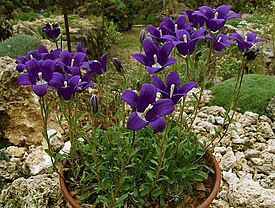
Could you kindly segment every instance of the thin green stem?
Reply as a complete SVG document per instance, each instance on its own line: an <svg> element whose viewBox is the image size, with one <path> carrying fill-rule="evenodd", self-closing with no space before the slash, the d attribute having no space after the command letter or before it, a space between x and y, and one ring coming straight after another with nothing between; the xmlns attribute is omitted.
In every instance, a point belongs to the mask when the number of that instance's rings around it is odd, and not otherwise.
<svg viewBox="0 0 275 208"><path fill-rule="evenodd" d="M48 121L49 113L46 107L46 105L44 97L39 97L39 101L40 105L41 114L43 122L43 136L47 143L48 148L49 152L52 155L49 155L51 159L51 161L54 171L60 175L61 176L60 172L59 172L57 167L56 166L54 159L53 161L53 156L54 152L52 148L52 146L50 142L50 138L48 136Z"/></svg>
<svg viewBox="0 0 275 208"><path fill-rule="evenodd" d="M159 177L160 171L163 163L163 159L165 152L166 147L165 149L165 147L166 141L168 137L168 133L170 129L171 123L171 117L169 116L168 120L168 124L167 124L165 133L163 138L162 141L160 152L160 156L159 156L157 168L156 172L156 176L153 182L152 183L151 187L149 191L149 195L153 190Z"/></svg>

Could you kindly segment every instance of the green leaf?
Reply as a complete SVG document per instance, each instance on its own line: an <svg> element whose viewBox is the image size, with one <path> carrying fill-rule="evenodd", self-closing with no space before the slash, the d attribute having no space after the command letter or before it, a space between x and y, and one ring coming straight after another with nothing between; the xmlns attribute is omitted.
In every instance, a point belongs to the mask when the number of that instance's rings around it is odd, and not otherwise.
<svg viewBox="0 0 275 208"><path fill-rule="evenodd" d="M145 173L148 177L150 180L151 181L153 182L155 177L155 172L151 170L147 170L146 172L145 170Z"/></svg>
<svg viewBox="0 0 275 208"><path fill-rule="evenodd" d="M128 194L123 194L123 195L119 197L115 203L115 206L118 207L122 205L123 205L124 201L128 196Z"/></svg>
<svg viewBox="0 0 275 208"><path fill-rule="evenodd" d="M84 200L88 198L88 196L89 198L92 193L87 193L85 194L84 194L80 196L80 200Z"/></svg>
<svg viewBox="0 0 275 208"><path fill-rule="evenodd" d="M163 194L163 190L164 191L162 187L162 185L157 186L159 187L154 188L152 192L151 191L151 196L154 201L159 195Z"/></svg>
<svg viewBox="0 0 275 208"><path fill-rule="evenodd" d="M164 207L166 203L165 202L162 196L160 196L160 206L163 207Z"/></svg>

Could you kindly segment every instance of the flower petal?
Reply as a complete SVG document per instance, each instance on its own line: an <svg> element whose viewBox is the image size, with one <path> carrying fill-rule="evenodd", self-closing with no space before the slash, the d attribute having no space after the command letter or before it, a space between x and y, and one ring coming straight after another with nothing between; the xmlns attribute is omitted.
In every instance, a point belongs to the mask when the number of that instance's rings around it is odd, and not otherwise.
<svg viewBox="0 0 275 208"><path fill-rule="evenodd" d="M165 85L161 79L155 76L152 76L151 79L154 85L158 88L165 91L166 89Z"/></svg>
<svg viewBox="0 0 275 208"><path fill-rule="evenodd" d="M132 130L137 130L142 128L148 124L149 123L143 120L138 116L136 112L133 112L130 116L128 120L128 123L127 124L129 129Z"/></svg>
<svg viewBox="0 0 275 208"><path fill-rule="evenodd" d="M138 61L144 65L146 65L146 59L144 55L139 53L135 54L134 53L133 58L134 58Z"/></svg>
<svg viewBox="0 0 275 208"><path fill-rule="evenodd" d="M105 53L101 56L100 61L101 65L104 71L106 72L107 70L106 66L107 64L107 53Z"/></svg>
<svg viewBox="0 0 275 208"><path fill-rule="evenodd" d="M153 108L148 112L146 116L146 120L151 121L153 120L155 116L159 115L161 116L169 114L174 111L174 106L172 100L167 98L165 98L154 102L153 104Z"/></svg>
<svg viewBox="0 0 275 208"><path fill-rule="evenodd" d="M155 101L156 97L157 89L153 84L148 84L146 83L141 86L139 98L137 105L137 111L140 112L145 112L143 111L147 108L149 104L151 104Z"/></svg>
<svg viewBox="0 0 275 208"><path fill-rule="evenodd" d="M41 85L32 85L33 90L35 94L41 97L45 95L49 86L47 85L49 84L43 84Z"/></svg>
<svg viewBox="0 0 275 208"><path fill-rule="evenodd" d="M132 108L134 111L136 108L137 103L138 101L138 94L135 92L131 90L125 90L122 95L121 98L124 101L129 104Z"/></svg>
<svg viewBox="0 0 275 208"><path fill-rule="evenodd" d="M29 74L27 73L21 73L23 74L19 74L17 78L18 85L32 85L32 84L29 78Z"/></svg>
<svg viewBox="0 0 275 208"><path fill-rule="evenodd" d="M166 122L164 118L160 116L157 116L154 121L149 122L149 124L153 129L155 134L156 133L162 131L165 127L166 126Z"/></svg>

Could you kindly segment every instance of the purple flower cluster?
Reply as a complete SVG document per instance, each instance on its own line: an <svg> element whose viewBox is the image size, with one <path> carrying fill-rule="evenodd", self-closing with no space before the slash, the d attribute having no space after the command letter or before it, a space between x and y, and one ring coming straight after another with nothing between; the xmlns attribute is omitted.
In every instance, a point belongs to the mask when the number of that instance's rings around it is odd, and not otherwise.
<svg viewBox="0 0 275 208"><path fill-rule="evenodd" d="M174 47L177 49L178 53L184 57L191 55L195 50L198 42L201 40L208 41L207 45L211 47L216 51L220 51L230 45L238 45L239 50L243 53L247 60L255 59L257 54L251 48L259 41L266 41L266 38L256 38L256 33L248 33L243 37L237 33L231 33L229 36L221 32L227 20L234 18L241 18L241 15L230 11L231 7L226 5L222 5L215 9L205 6L199 7L197 11L191 10L187 10L179 17L174 21L168 17L164 17L163 21L156 27L149 25L147 27L149 34L147 34L148 39L142 38L142 44L145 54L139 53L132 55L136 60L143 64L151 75L161 71L166 67L177 62L176 58L169 56ZM128 127L133 130L137 130L142 128L148 124L157 132L163 130L165 126L165 121L162 116L169 114L174 110L173 106L193 88L197 84L194 82L190 82L180 85L180 76L175 72L171 72L168 76L165 84L161 79L156 76L151 77L153 84L143 84L139 95L135 92L131 90L125 90L122 96L122 100L128 103L132 108L132 113L128 121ZM156 100L156 94L158 91L161 95L161 99Z"/></svg>
<svg viewBox="0 0 275 208"><path fill-rule="evenodd" d="M102 56L100 61L94 60L89 61L89 60L86 54L87 49L82 47L81 43L78 43L76 53L71 53L66 50L62 51L59 49L53 50L49 52L46 47L42 45L36 50L29 51L26 56L19 56L16 61L18 63L16 70L22 73L18 75L18 85L31 85L35 94L41 97L44 96L49 88L56 90L59 96L67 100L74 96L76 92L80 92L94 85L94 84L91 80L94 73L100 74L104 71L106 71L107 53ZM87 69L84 74L82 69Z"/></svg>
<svg viewBox="0 0 275 208"><path fill-rule="evenodd" d="M260 41L266 41L266 38L256 38L256 33L248 33L243 37L237 33L231 33L229 36L225 34L221 33L221 31L227 20L234 18L241 18L241 15L230 11L231 7L226 5L222 5L215 9L213 9L207 6L201 6L197 11L191 10L187 10L181 13L182 15L174 21L167 17L164 18L157 28L151 25L146 26L149 33L147 36L152 40L145 39L143 42L143 46L145 53L145 55L139 53L134 55L133 57L144 65L150 74L158 72L164 69L165 67L175 63L176 59L172 57L169 58L171 52L174 46L176 47L178 52L183 56L191 55L195 51L198 40L208 40L212 42L211 45L215 51L220 51L230 45L238 45L239 50L242 52L246 52L255 44Z"/></svg>

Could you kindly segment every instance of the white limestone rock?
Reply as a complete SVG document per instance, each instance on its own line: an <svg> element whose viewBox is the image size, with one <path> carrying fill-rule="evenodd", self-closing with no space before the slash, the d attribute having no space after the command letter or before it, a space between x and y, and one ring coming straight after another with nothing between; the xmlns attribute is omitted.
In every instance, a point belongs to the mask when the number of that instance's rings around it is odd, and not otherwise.
<svg viewBox="0 0 275 208"><path fill-rule="evenodd" d="M264 208L268 208L275 207L275 190L273 189L268 189L264 188L260 185L258 181L256 181L252 180L252 174L247 174L243 176L245 177L239 178L236 175L236 174L231 171L225 172L227 171L223 171L223 176L224 180L228 183L229 187L228 198L230 205L234 207L239 207L260 208L258 207Z"/></svg>
<svg viewBox="0 0 275 208"><path fill-rule="evenodd" d="M233 151L231 147L228 147L226 152L224 156L222 158L220 164L219 164L221 169L224 170L228 171L230 169L234 168L236 165L236 161L237 161Z"/></svg>
<svg viewBox="0 0 275 208"><path fill-rule="evenodd" d="M259 133L260 131L262 135L262 137L267 139L274 138L274 133L271 126L268 122L260 122L257 129Z"/></svg>
<svg viewBox="0 0 275 208"><path fill-rule="evenodd" d="M52 166L51 158L45 151L43 147L44 146L40 146L35 149L27 156L25 162L25 166L29 173L29 174L34 175L38 174L39 173L43 170Z"/></svg>
<svg viewBox="0 0 275 208"><path fill-rule="evenodd" d="M5 205L10 205L7 207L27 208L61 208L70 207L63 196L60 190L59 182L57 172L52 174L44 174L30 177L26 179L21 177L13 181L11 185L0 192L0 207L6 207Z"/></svg>

